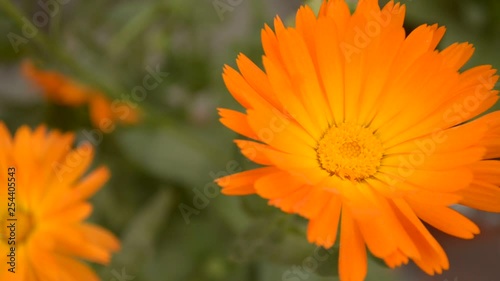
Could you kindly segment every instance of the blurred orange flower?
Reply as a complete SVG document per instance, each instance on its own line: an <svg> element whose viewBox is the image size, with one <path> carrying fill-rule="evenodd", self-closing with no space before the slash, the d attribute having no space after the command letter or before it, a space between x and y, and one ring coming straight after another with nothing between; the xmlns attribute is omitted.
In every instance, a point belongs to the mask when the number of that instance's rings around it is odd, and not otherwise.
<svg viewBox="0 0 500 281"><path fill-rule="evenodd" d="M480 66L464 71L459 71L473 54L474 48L468 43L454 44L442 51L435 50L445 32L443 27L422 25L406 36L403 26L405 6L391 1L381 9L376 0L360 0L353 15L344 0L323 1L318 17L307 5L297 12L295 28L285 27L278 16L274 22L274 31L266 25L262 32L264 72L245 56L241 54L237 60L239 71L225 65L223 79L232 96L246 109L245 113L219 108L222 123L229 128L253 140L235 140L242 152L247 158L264 167L224 177L217 180L224 194L233 195L257 194L285 212L299 214L309 220L307 237L309 241L328 248L334 245L340 230L339 274L341 280L359 281L365 278L367 271L367 248L392 268L412 260L429 275L440 273L449 267L447 255L421 221L449 234L469 240L479 233L479 227L449 206L457 204L492 212L500 212L500 110L472 120L493 106L498 100L498 91L492 90L499 78L492 66Z"/></svg>
<svg viewBox="0 0 500 281"><path fill-rule="evenodd" d="M91 121L95 127L108 127L110 122L118 121L125 124L133 124L137 123L139 119L139 115L136 109L125 103L121 102L115 107L112 102L106 95L99 91L83 85L60 73L53 71L39 69L34 65L32 61L25 60L22 65L22 70L25 76L41 88L46 98L50 101L56 104L75 107L88 104L89 108Z"/></svg>
<svg viewBox="0 0 500 281"><path fill-rule="evenodd" d="M20 281L37 280L60 280L91 281L100 279L90 268L78 259L83 259L103 264L109 264L111 253L119 250L120 244L113 234L98 226L82 222L92 213L92 205L85 201L100 189L110 176L109 170L105 167L100 167L82 178L86 172L93 158L93 147L85 144L71 150L71 146L74 140L74 134L63 134L57 131L48 132L43 125L32 131L23 125L12 138L4 124L0 122L0 183L6 188L0 194L0 252L3 256L7 255L8 263L2 262L3 266L0 272L0 280Z"/></svg>

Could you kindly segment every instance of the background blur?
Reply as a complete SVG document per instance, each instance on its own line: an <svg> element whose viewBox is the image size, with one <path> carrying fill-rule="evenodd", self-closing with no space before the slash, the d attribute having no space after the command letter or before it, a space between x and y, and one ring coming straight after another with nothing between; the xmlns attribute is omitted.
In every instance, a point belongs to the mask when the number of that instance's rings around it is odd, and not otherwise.
<svg viewBox="0 0 500 281"><path fill-rule="evenodd" d="M122 240L123 250L115 256L110 267L94 266L105 281L216 281L336 280L337 258L335 248L328 253L329 259L318 265L313 256L317 248L307 243L305 232L307 223L301 218L283 213L266 205L265 201L255 196L229 197L219 195L218 189L212 182L215 177L254 167L240 155L232 141L236 135L218 122L216 107L240 108L229 95L220 77L223 64L235 65L236 54L242 52L261 65L260 29L277 14L291 23L296 9L305 2L296 0L137 0L129 1L107 0L59 0L48 12L41 7L46 1L19 0L15 1L0 0L0 119L13 131L23 123L34 127L43 122L54 128L76 131L80 140L92 140L98 149L94 165L107 164L112 170L112 180L92 199L95 209L91 220L111 230ZM169 74L147 93L143 101L131 100L143 113L143 121L137 125L119 126L109 134L104 134L90 124L86 108L70 108L51 104L42 97L41 91L23 77L20 70L20 62L28 57L44 68L56 70L103 91L113 100L125 100L152 69ZM500 2L495 0L410 0L402 2L407 5L406 28L410 30L423 23L446 25L448 31L440 48L455 42L469 41L475 45L477 51L467 66L491 63L497 70L500 66ZM452 269L439 276L427 277L412 265L391 272L372 258L367 280L408 280L489 281L500 280L500 216L463 209L480 225L482 232L475 240L467 241L436 234L449 255ZM13 46L7 36L10 32L22 36L22 16L31 21L37 13L47 13L48 21L39 27L35 35ZM309 1L317 8L320 1ZM8 9L9 3L19 10ZM357 1L348 1L353 8Z"/></svg>

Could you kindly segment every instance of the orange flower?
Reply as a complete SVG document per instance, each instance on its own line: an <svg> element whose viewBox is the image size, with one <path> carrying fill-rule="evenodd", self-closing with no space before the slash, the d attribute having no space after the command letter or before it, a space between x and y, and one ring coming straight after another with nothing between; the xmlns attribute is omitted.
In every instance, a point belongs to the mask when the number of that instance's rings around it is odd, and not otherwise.
<svg viewBox="0 0 500 281"><path fill-rule="evenodd" d="M101 279L87 266L78 260L83 259L103 264L109 264L111 253L120 249L119 241L108 231L95 225L82 222L91 214L92 206L86 200L99 190L109 177L109 170L105 167L101 167L82 178L93 158L93 148L86 144L73 150L69 149L74 140L74 134L62 134L56 131L48 132L43 125L33 131L23 126L17 132L13 139L2 122L0 125L0 182L3 189L0 195L0 252L4 258L8 255L9 263L2 262L2 269L0 273L0 280L20 281L37 280L71 280L92 281Z"/></svg>
<svg viewBox="0 0 500 281"><path fill-rule="evenodd" d="M114 108L112 102L101 92L81 84L67 77L60 73L52 71L38 69L31 61L27 60L22 63L22 68L24 75L42 89L47 99L57 104L67 106L80 106L85 104L89 104L90 116L91 120L95 127L109 127L109 122L119 121L125 124L134 124L138 122L138 112L128 104L120 104Z"/></svg>
<svg viewBox="0 0 500 281"><path fill-rule="evenodd" d="M278 16L274 21L274 31L266 25L262 32L262 42L265 53L262 70L241 54L237 60L239 72L226 65L223 78L233 97L246 109L245 113L219 108L223 125L253 140L235 140L245 157L264 167L217 179L225 195L257 194L285 212L298 214L309 220L307 237L309 241L325 247L334 245L340 223L340 247L339 272L341 280L364 280L367 270L366 248L392 268L412 260L428 274L440 273L449 266L446 254L421 221L449 234L468 239L479 233L477 225L449 207L455 203L486 211L500 212L500 111L494 112L472 121L498 101L498 91L492 90L498 79L492 66L480 66L461 72L461 68L472 55L474 49L469 43L454 44L442 51L435 50L445 32L444 27L421 25L406 37L403 27L406 6L390 2L381 9L376 0L360 0L356 11L352 14L343 0L324 1L317 17L308 6L300 8L296 17L296 28L285 27Z"/></svg>

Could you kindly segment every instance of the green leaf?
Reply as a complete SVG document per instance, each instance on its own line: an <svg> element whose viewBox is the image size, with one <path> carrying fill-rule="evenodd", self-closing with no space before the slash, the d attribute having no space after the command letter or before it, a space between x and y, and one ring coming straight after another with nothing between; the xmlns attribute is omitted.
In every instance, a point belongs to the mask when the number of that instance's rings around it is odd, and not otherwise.
<svg viewBox="0 0 500 281"><path fill-rule="evenodd" d="M149 263L153 257L151 254L155 251L156 240L164 222L168 220L171 214L173 207L173 193L171 189L160 189L151 199L130 221L120 238L122 245L122 250L116 254L110 267L116 269L125 268L128 272L136 274L140 268Z"/></svg>
<svg viewBox="0 0 500 281"><path fill-rule="evenodd" d="M191 138L185 131L175 129L171 127L160 127L158 128L136 128L119 133L117 138L120 146L128 158L151 175L164 180L176 182L186 186L198 186L202 183L208 180L214 180L209 178L210 167L214 166L208 158L207 148Z"/></svg>

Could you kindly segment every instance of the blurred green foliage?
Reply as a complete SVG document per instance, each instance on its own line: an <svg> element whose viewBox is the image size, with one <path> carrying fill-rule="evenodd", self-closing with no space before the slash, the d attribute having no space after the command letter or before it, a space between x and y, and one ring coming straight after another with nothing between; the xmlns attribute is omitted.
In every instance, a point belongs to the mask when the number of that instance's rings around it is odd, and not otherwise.
<svg viewBox="0 0 500 281"><path fill-rule="evenodd" d="M113 280L124 271L135 280L153 281L246 280L294 280L288 272L295 267L307 268L307 257L314 257L315 246L308 244L305 233L306 222L298 217L281 213L256 196L238 197L220 196L212 181L215 177L255 167L240 155L232 141L236 135L219 124L215 107L239 108L222 84L221 71L224 64L235 65L236 54L243 52L260 65L260 29L279 12L290 23L296 9L302 2L285 0L273 1L222 1L238 4L218 13L213 0L116 1L111 0L63 1L46 25L40 27L36 36L21 44L17 53L6 36L10 33L23 34L21 16L29 18L42 9L36 1L14 1L1 0L0 29L4 39L0 41L1 78L0 97L0 117L12 131L22 124L37 125L44 122L55 128L76 131L80 140L88 139L90 134L98 147L95 165L106 164L112 169L113 178L93 200L95 208L92 220L110 229L123 240L123 248L109 268L96 267L105 281ZM103 135L91 128L85 108L76 110L47 104L35 89L31 88L19 74L18 63L27 56L46 68L55 69L104 91L110 98L121 99L130 94L134 87L142 84L148 68L157 68L170 75L157 86L147 92L146 100L136 103L145 115L140 126L119 127L111 133ZM474 1L468 0L409 0L404 2L408 8L406 26L409 30L423 23L446 25L448 31L441 48L457 41L468 41L476 45L476 54L466 67L486 63L500 68L500 2L493 0ZM313 273L306 272L308 280L335 280L337 249L333 248L326 261L319 263ZM395 274L372 259L368 280L391 280ZM5 8L12 3L23 15L16 14ZM314 0L311 5L318 7L320 1Z"/></svg>

